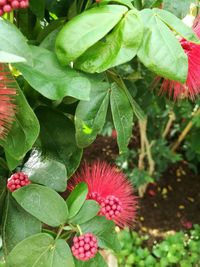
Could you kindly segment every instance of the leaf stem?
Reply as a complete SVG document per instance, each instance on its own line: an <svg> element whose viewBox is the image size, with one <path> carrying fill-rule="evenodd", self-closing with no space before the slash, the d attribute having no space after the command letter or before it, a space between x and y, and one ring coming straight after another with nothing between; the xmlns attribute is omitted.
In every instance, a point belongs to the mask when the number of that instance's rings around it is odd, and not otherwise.
<svg viewBox="0 0 200 267"><path fill-rule="evenodd" d="M57 235L55 239L55 241L59 238L63 230L64 226L65 225L61 225L58 230Z"/></svg>
<svg viewBox="0 0 200 267"><path fill-rule="evenodd" d="M77 228L81 236L83 233L79 225L77 225Z"/></svg>

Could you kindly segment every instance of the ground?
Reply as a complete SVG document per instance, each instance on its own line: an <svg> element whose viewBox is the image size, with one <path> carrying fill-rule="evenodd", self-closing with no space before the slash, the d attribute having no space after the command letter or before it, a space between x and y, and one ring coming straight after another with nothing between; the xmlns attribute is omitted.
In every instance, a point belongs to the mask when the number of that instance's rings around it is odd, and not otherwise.
<svg viewBox="0 0 200 267"><path fill-rule="evenodd" d="M169 167L169 168L163 175L163 176L157 184L150 184L144 197L139 199L139 207L135 229L140 232L148 233L157 240L163 237L168 231L178 231L184 229L190 229L193 224L200 224L200 176L193 173L189 168L187 162L183 161L178 164ZM91 161L99 159L100 160L104 160L112 163L118 155L118 149L116 139L112 137L108 137L98 136L95 142L84 151L84 160Z"/></svg>

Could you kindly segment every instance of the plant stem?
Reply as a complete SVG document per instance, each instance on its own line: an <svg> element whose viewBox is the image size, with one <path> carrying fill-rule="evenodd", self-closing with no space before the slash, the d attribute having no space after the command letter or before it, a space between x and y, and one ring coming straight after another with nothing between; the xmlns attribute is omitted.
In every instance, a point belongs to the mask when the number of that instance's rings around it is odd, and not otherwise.
<svg viewBox="0 0 200 267"><path fill-rule="evenodd" d="M81 229L79 225L77 225L77 229L79 230L80 235L82 235L83 234Z"/></svg>
<svg viewBox="0 0 200 267"><path fill-rule="evenodd" d="M176 118L175 113L172 111L170 111L169 116L169 118L165 128L162 134L162 138L166 138L169 133L171 127L173 123Z"/></svg>
<svg viewBox="0 0 200 267"><path fill-rule="evenodd" d="M134 0L134 6L139 10L143 9L142 8L142 0Z"/></svg>
<svg viewBox="0 0 200 267"><path fill-rule="evenodd" d="M59 238L63 230L64 225L61 225L57 233L57 235L55 239L56 240Z"/></svg>
<svg viewBox="0 0 200 267"><path fill-rule="evenodd" d="M176 151L179 146L185 138L192 128L193 126L193 124L192 119L186 126L178 138L178 139L172 147L171 151L172 150L174 152ZM200 114L200 108L194 113L193 117L199 116Z"/></svg>

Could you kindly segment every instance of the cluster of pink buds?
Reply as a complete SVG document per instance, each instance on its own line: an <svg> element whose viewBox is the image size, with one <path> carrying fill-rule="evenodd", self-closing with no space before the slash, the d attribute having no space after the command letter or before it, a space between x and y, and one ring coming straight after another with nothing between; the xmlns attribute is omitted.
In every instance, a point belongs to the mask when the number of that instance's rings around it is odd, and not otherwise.
<svg viewBox="0 0 200 267"><path fill-rule="evenodd" d="M95 256L98 251L98 242L96 236L91 233L87 233L83 235L81 235L78 237L74 237L73 241L72 252L75 257L79 260L83 261L87 261Z"/></svg>
<svg viewBox="0 0 200 267"><path fill-rule="evenodd" d="M22 187L30 184L31 183L28 177L25 173L21 172L17 172L19 173L15 173L8 179L7 183L7 187L9 191L13 192L18 189Z"/></svg>
<svg viewBox="0 0 200 267"><path fill-rule="evenodd" d="M0 16L2 16L6 13L10 13L12 11L16 9L23 9L28 8L29 4L29 0L0 0Z"/></svg>

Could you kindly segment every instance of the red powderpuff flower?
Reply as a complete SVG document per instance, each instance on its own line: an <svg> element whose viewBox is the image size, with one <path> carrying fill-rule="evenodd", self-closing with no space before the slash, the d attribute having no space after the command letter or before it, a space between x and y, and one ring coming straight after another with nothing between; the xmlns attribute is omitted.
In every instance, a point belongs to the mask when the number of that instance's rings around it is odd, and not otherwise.
<svg viewBox="0 0 200 267"><path fill-rule="evenodd" d="M101 208L99 214L105 216L107 219L112 220L120 227L123 228L126 226L132 227L136 215L137 201L136 197L134 196L134 192L133 188L131 184L127 179L124 174L113 166L105 162L96 161L91 166L87 164L84 165L80 172L76 173L73 178L69 182L68 187L69 191L73 190L75 186L81 182L85 182L88 186L88 194L87 199L92 199L98 202Z"/></svg>
<svg viewBox="0 0 200 267"><path fill-rule="evenodd" d="M16 91L14 87L15 86L15 82L11 75L7 65L3 64L0 64L0 139L4 138L8 132L12 123L15 112L15 106L13 102L13 98L16 94Z"/></svg>
<svg viewBox="0 0 200 267"><path fill-rule="evenodd" d="M188 74L187 79L185 84L176 81L168 80L165 79L162 83L161 88L161 92L167 92L170 97L173 96L175 100L178 99L187 97L193 100L200 92L200 45L192 43L182 38L181 40L180 38L180 43L181 45L188 57ZM195 22L193 27L194 31L200 39L200 21L198 17L198 20Z"/></svg>

